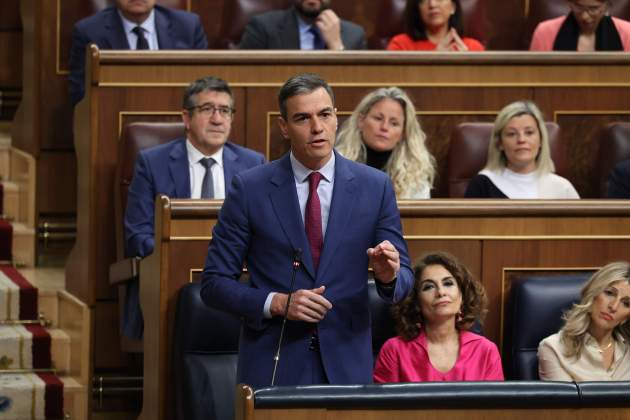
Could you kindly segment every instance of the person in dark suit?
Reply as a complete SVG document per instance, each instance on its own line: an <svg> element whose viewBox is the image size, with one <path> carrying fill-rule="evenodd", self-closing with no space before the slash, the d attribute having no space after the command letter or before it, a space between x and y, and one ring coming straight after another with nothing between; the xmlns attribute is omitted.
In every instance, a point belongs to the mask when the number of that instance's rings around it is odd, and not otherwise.
<svg viewBox="0 0 630 420"><path fill-rule="evenodd" d="M238 360L237 381L257 387L270 385L274 371L275 385L371 383L373 362L368 294L368 264L372 265L379 293L387 301L398 302L411 290L413 278L394 191L388 176L379 170L348 160L333 151L337 122L332 90L324 80L313 74L301 74L288 79L279 92L280 114L279 125L282 135L290 142L291 152L280 159L235 176L214 229L202 278L202 298L206 304L241 316L243 320ZM274 368L274 358L286 309L287 320L277 373ZM249 270L248 284L238 282L245 261Z"/></svg>
<svg viewBox="0 0 630 420"><path fill-rule="evenodd" d="M69 79L69 93L71 102L74 106L84 97L85 52L87 44L94 43L101 49L125 50L134 49L162 50L177 49L207 49L209 45L198 15L189 12L165 8L155 4L155 0L116 0L116 4L76 23L73 29L69 63L70 70Z"/></svg>
<svg viewBox="0 0 630 420"><path fill-rule="evenodd" d="M366 49L367 44L364 30L360 26L348 21L340 19L330 8L330 0L295 0L293 7L285 10L273 11L254 16L246 26L240 44L240 49L291 49L314 50L318 49L339 50L353 50Z"/></svg>
<svg viewBox="0 0 630 420"><path fill-rule="evenodd" d="M630 158L617 163L609 175L608 184L608 189L607 194L609 198L627 199L630 198Z"/></svg>
<svg viewBox="0 0 630 420"><path fill-rule="evenodd" d="M133 177L129 189L124 221L125 227L125 252L128 257L145 257L153 252L154 245L154 199L157 194L164 194L174 198L206 198L223 199L227 188L235 174L266 162L263 155L227 141L230 133L234 108L234 99L228 84L220 78L208 77L193 81L185 91L183 101L183 119L187 137L176 139L168 143L141 151L136 160ZM140 337L142 333L142 317L138 302L138 282L129 285L123 320L123 332L130 337Z"/></svg>

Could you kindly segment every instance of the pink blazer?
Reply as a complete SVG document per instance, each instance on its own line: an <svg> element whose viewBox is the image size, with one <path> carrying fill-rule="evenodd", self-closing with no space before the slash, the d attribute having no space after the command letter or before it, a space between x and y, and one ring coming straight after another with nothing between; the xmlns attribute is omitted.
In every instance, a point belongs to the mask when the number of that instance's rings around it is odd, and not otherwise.
<svg viewBox="0 0 630 420"><path fill-rule="evenodd" d="M557 18L552 19L541 22L536 28L533 35L529 50L532 51L553 51L553 45L556 37L567 16L562 16ZM630 51L630 22L618 18L612 17L613 21L621 39L624 51Z"/></svg>
<svg viewBox="0 0 630 420"><path fill-rule="evenodd" d="M379 354L374 371L374 383L397 382L456 381L499 381L504 379L501 360L497 347L494 343L482 336L466 331L460 331L460 347L459 356L454 366L447 372L440 372L432 366L429 356L427 342L425 334L423 330L418 337L407 342L400 337L391 338L384 344Z"/></svg>

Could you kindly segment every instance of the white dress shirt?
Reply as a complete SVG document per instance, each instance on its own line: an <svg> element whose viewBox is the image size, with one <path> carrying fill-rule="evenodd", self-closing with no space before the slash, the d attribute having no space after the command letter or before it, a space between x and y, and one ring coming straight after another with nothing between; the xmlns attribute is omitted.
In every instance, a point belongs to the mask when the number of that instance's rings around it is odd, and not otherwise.
<svg viewBox="0 0 630 420"><path fill-rule="evenodd" d="M608 369L604 368L602 354L596 341L589 333L585 333L585 344L580 358L568 357L564 354L565 348L560 337L560 333L556 333L542 340L538 348L539 376L541 380L564 381L630 381L630 347L619 334L614 342L614 359L612 364Z"/></svg>
<svg viewBox="0 0 630 420"><path fill-rule="evenodd" d="M335 156L334 152L328 162L321 168L318 171L322 176L317 189L321 208L322 231L323 239L325 236L333 191L335 167ZM303 223L305 219L305 209L309 194L309 182L308 177L314 171L306 167L297 160L291 151L290 159L295 181L297 194Z"/></svg>
<svg viewBox="0 0 630 420"><path fill-rule="evenodd" d="M153 8L148 18L143 22L140 25L125 18L119 9L118 13L122 21L124 31L131 50L136 50L138 36L132 30L137 26L143 27L144 35L148 43L150 50L158 50L159 48L157 33L155 25L155 11Z"/></svg>
<svg viewBox="0 0 630 420"><path fill-rule="evenodd" d="M300 39L300 50L314 50L314 34L309 30L315 25L308 24L298 17L298 28Z"/></svg>
<svg viewBox="0 0 630 420"><path fill-rule="evenodd" d="M205 166L200 163L200 160L204 158L213 158L215 161L211 168L213 180L214 194L214 199L225 199L225 182L223 162L223 146L217 152L210 156L206 156L193 146L191 142L187 139L186 144L189 166L189 173L191 198L196 199L201 198L202 185L206 170Z"/></svg>

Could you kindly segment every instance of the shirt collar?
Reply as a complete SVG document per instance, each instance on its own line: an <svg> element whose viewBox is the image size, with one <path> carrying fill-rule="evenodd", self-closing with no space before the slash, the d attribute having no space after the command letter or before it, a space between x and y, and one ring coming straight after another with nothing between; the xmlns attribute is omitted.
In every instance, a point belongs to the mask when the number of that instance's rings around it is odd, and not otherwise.
<svg viewBox="0 0 630 420"><path fill-rule="evenodd" d="M144 29L148 36L152 36L155 32L155 9L152 9L147 19L139 25L136 23L129 20L124 17L120 10L116 9L122 21L123 27L126 34L131 33L136 26L140 26Z"/></svg>
<svg viewBox="0 0 630 420"><path fill-rule="evenodd" d="M471 342L481 340L482 336L478 335L467 330L460 330L458 331L460 346L463 346ZM426 331L422 328L417 338L418 342L422 347L428 351L428 344L427 340Z"/></svg>
<svg viewBox="0 0 630 420"><path fill-rule="evenodd" d="M291 151L290 156L291 164L295 179L297 183L301 183L306 182L309 175L314 171L306 167L300 162L295 157ZM332 155L328 162L321 168L316 172L319 172L327 182L333 182L334 177L335 161L335 153L333 151Z"/></svg>
<svg viewBox="0 0 630 420"><path fill-rule="evenodd" d="M202 153L187 139L186 142L186 146L189 164L192 165L199 162L201 159L210 157L214 159L215 163L222 168L223 166L223 145L219 150L213 154L209 156L207 156Z"/></svg>
<svg viewBox="0 0 630 420"><path fill-rule="evenodd" d="M302 19L300 18L298 13L297 19L298 23L298 27L300 35L300 36L304 35L308 33L312 26L312 25L307 23Z"/></svg>

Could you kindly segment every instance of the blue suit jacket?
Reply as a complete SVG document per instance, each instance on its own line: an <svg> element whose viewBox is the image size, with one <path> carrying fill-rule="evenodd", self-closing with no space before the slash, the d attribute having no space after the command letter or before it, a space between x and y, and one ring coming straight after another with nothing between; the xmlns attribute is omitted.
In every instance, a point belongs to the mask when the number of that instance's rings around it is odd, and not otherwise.
<svg viewBox="0 0 630 420"><path fill-rule="evenodd" d="M69 91L72 104L78 103L84 96L85 52L87 44L94 43L101 49L126 50L130 49L119 14L113 5L95 14L81 20L75 24L72 34L72 44L69 61L70 72L69 77ZM170 9L156 5L154 9L156 30L158 39L159 49L163 50L176 49L208 49L208 44L206 36L198 15L185 11Z"/></svg>
<svg viewBox="0 0 630 420"><path fill-rule="evenodd" d="M174 198L190 198L190 181L188 157L184 137L165 144L141 151L136 160L132 181L129 188L125 213L125 252L128 257L136 256L144 257L152 253L154 246L154 202L156 194L164 194ZM265 159L262 154L231 143L225 143L223 150L223 161L226 190L235 174L264 163ZM138 301L138 284L132 282L128 288L125 310L123 314L123 331L127 337L138 338L142 336L142 317Z"/></svg>
<svg viewBox="0 0 630 420"><path fill-rule="evenodd" d="M238 380L258 388L270 384L274 359L282 318L265 319L263 315L264 302L270 292L288 292L290 283L294 250L303 250L303 264L296 276L295 289L311 289L325 284L325 296L334 306L317 326L322 360L329 381L334 384L371 383L373 363L367 281L368 277L367 249L387 239L400 251L401 267L394 292L387 298L397 301L404 297L412 287L413 281L406 245L402 237L400 218L390 180L384 173L346 159L336 154L334 188L319 269L315 272L299 207L294 177L289 156L235 176L214 230L203 275L202 297L206 303L242 316L244 320L239 353ZM276 383L280 385L298 385L314 324L288 321ZM251 277L249 283L238 283L244 261Z"/></svg>

